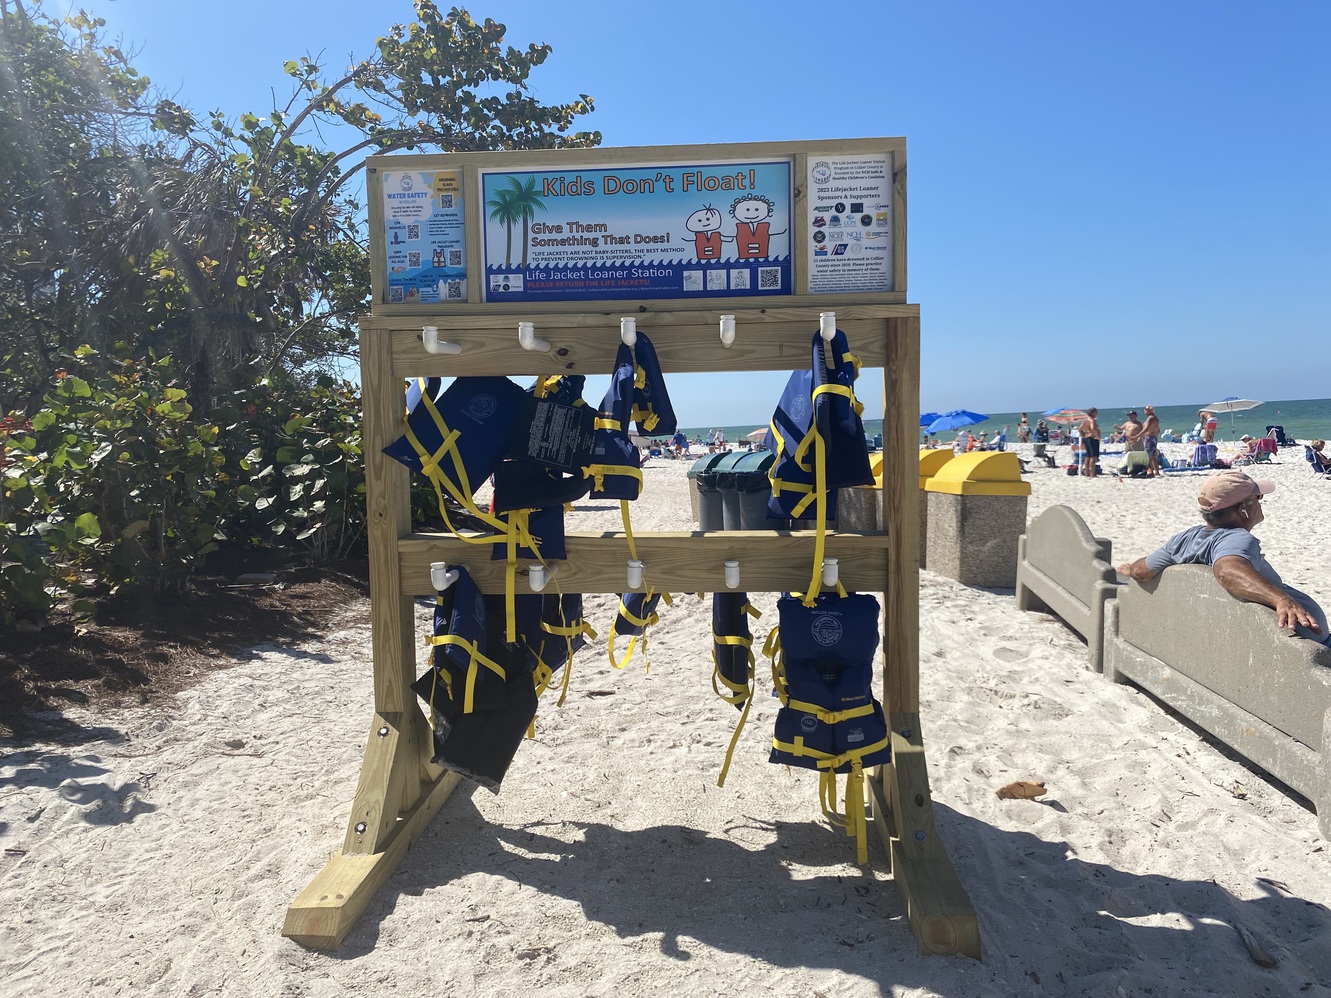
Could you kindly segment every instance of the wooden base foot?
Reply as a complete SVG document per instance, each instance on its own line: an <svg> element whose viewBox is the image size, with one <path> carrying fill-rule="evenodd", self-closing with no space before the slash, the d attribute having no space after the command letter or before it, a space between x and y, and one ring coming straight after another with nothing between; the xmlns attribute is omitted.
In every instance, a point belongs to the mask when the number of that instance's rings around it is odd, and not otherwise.
<svg viewBox="0 0 1331 998"><path fill-rule="evenodd" d="M921 952L941 955L960 954L981 959L981 943L976 914L940 841L934 824L918 714L891 714L892 763L881 768L879 777L867 781L872 791L870 802L874 824L891 859L892 873L904 898L911 927Z"/></svg>
<svg viewBox="0 0 1331 998"><path fill-rule="evenodd" d="M351 854L344 851L334 855L323 869L289 907L281 933L304 946L320 949L336 949L368 905L377 890L393 873L410 847L461 780L458 774L445 770L425 791L416 803L398 818L381 851L363 854Z"/></svg>

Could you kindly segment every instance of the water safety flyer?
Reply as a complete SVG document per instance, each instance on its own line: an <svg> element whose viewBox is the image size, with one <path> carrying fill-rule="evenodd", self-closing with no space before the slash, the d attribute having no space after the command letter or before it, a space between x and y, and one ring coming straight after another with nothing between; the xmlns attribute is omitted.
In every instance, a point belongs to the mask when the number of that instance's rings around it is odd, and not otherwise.
<svg viewBox="0 0 1331 998"><path fill-rule="evenodd" d="M809 230L808 293L881 292L894 290L891 209L892 176L890 154L810 157L808 169L808 222Z"/></svg>
<svg viewBox="0 0 1331 998"><path fill-rule="evenodd" d="M792 172L790 162L740 162L684 165L644 165L613 168L483 172L481 177L485 269L484 300L494 302L771 296L791 294Z"/></svg>
<svg viewBox="0 0 1331 998"><path fill-rule="evenodd" d="M461 174L457 171L413 171L409 172L385 172L383 176L384 220L387 273L386 291L388 304L466 302L465 226Z"/></svg>

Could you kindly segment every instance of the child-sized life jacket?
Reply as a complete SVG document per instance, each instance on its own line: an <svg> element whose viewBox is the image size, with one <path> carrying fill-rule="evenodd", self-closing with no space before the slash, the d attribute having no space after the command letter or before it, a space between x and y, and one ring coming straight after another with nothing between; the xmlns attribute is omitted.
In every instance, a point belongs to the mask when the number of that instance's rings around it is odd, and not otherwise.
<svg viewBox="0 0 1331 998"><path fill-rule="evenodd" d="M677 430L677 420L668 395L656 351L650 339L638 330L633 350L635 363L635 388L633 398L632 418L641 433L662 436L672 436Z"/></svg>
<svg viewBox="0 0 1331 998"><path fill-rule="evenodd" d="M769 517L814 518L816 535L812 580L805 595L805 605L811 605L819 590L827 521L835 516L835 489L874 483L861 416L863 407L852 392L859 368L859 359L849 353L845 334L838 329L829 344L818 331L813 335L811 370L793 372L768 428L778 454L769 471L772 488Z"/></svg>
<svg viewBox="0 0 1331 998"><path fill-rule="evenodd" d="M746 593L725 591L713 593L712 621L714 670L712 677L712 688L720 698L733 705L741 714L729 744L717 785L723 787L737 741L747 719L753 696L755 659L752 649L752 636L746 615L759 618L762 614L750 604Z"/></svg>
<svg viewBox="0 0 1331 998"><path fill-rule="evenodd" d="M663 599L667 605L673 605L672 597L667 593L657 593L650 589L645 592L627 592L622 594L619 608L608 641L609 662L617 669L623 669L631 659L640 637L645 663L647 651L647 630L660 621L656 609ZM628 635L630 640L623 660L617 659L615 652L615 638L619 635Z"/></svg>
<svg viewBox="0 0 1331 998"><path fill-rule="evenodd" d="M584 476L593 480L589 497L623 500L635 500L641 491L642 481L639 450L629 439L629 429L632 419L636 366L631 348L621 343L618 350L609 388L601 404L595 423L595 432L590 463L583 470Z"/></svg>
<svg viewBox="0 0 1331 998"><path fill-rule="evenodd" d="M767 645L772 658L774 684L782 705L776 718L770 761L819 771L820 796L826 816L856 839L858 862L868 862L865 829L863 770L890 762L890 744L883 709L872 693L873 661L878 646L879 602L869 594L817 596L810 607L793 595L778 600L779 625ZM843 815L836 812L836 774L847 774Z"/></svg>
<svg viewBox="0 0 1331 998"><path fill-rule="evenodd" d="M502 597L482 595L465 569L459 567L457 580L437 596L434 626L429 642L433 647L431 667L411 688L428 704L435 748L434 761L496 792L535 714L537 699L531 671L520 646L504 642Z"/></svg>

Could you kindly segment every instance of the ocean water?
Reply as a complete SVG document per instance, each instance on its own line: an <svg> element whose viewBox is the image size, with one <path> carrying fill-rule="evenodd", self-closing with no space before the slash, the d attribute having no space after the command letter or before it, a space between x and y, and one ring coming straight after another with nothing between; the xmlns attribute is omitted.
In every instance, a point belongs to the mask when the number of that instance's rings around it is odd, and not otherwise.
<svg viewBox="0 0 1331 998"><path fill-rule="evenodd" d="M1259 437L1266 433L1268 425L1282 425L1287 435L1301 442L1316 438L1331 439L1331 399L1267 401L1253 409L1241 412L1217 414L1219 428L1217 440L1237 440L1244 432ZM1181 436L1192 429L1197 420L1198 405L1155 406L1163 431L1172 430ZM987 432L991 438L1008 425L1009 440L1014 442L1021 412L987 413L989 418L967 428L973 433ZM1107 435L1115 424L1123 424L1129 406L1099 405L1099 420L1102 431ZM752 423L721 427L730 443L744 439L753 430L764 428L766 424ZM866 433L871 437L881 432L881 419L865 420ZM711 427L684 428L689 439L699 436L705 439ZM1028 410L1027 415L1032 428L1041 417L1040 411ZM939 434L939 440L952 441L955 430ZM1139 418L1142 418L1142 407L1135 404Z"/></svg>

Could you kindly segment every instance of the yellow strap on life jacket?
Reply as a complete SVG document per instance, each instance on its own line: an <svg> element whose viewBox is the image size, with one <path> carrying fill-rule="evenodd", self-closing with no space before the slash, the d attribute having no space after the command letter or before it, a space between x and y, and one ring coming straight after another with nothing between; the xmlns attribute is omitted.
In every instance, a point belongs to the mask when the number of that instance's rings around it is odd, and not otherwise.
<svg viewBox="0 0 1331 998"><path fill-rule="evenodd" d="M594 422L594 429L599 430L622 431L623 427L620 421L611 417L605 417L598 415Z"/></svg>
<svg viewBox="0 0 1331 998"><path fill-rule="evenodd" d="M648 409L642 409L635 405L631 409L631 419L637 423L641 429L649 433L654 430L659 422L659 415L652 410Z"/></svg>
<svg viewBox="0 0 1331 998"><path fill-rule="evenodd" d="M602 491L604 487L604 480L606 476L624 476L636 479L641 487L643 480L642 470L625 465L603 464L592 464L582 468L583 477L592 477L595 491Z"/></svg>
<svg viewBox="0 0 1331 998"><path fill-rule="evenodd" d="M746 722L754 700L752 687L753 679L753 658L750 652L749 682L744 700L744 706L739 720L730 740L725 756L723 766L718 776L717 787L723 787L740 734ZM728 681L726 685L731 685Z"/></svg>
<svg viewBox="0 0 1331 998"><path fill-rule="evenodd" d="M790 699L784 706L817 716L819 720L829 724L835 724L853 718L873 714L873 704L866 704L858 707L840 711L831 711L819 705L794 699Z"/></svg>
<svg viewBox="0 0 1331 998"><path fill-rule="evenodd" d="M642 629L642 633L631 635L629 644L622 661L617 659L615 653L615 641L617 634L612 625L607 644L609 660L614 668L623 669L632 658L635 649L640 637L645 666L645 671L650 671L650 662L646 659L648 643L647 634L650 627L659 622L659 615L655 612L649 613L646 618L639 617L628 610L621 597L618 613L635 626ZM662 593L661 598L668 606L674 604L670 593ZM644 605L654 596L654 590L648 588Z"/></svg>
<svg viewBox="0 0 1331 998"><path fill-rule="evenodd" d="M888 747L887 739L833 756L806 746L802 737L797 735L793 743L781 743L774 736L772 744L775 749L798 757L812 758L820 772L820 799L825 815L836 825L845 827L848 835L856 839L858 863L867 863L866 825L863 798L863 757ZM848 763L853 767L847 775L844 816L835 811L836 784L836 769Z"/></svg>
<svg viewBox="0 0 1331 998"><path fill-rule="evenodd" d="M712 681L714 692L722 699L731 704L744 703L740 718L730 740L723 765L718 778L718 787L723 787L740 734L747 720L753 701L756 662L752 649L752 639L733 635L718 635L713 631L713 638L715 642L745 647L747 652L748 664L747 682L743 684L737 684L721 675L714 649L712 655L714 666ZM741 610L756 618L761 618L761 612L746 601ZM735 695L731 696L722 693L718 686L718 680Z"/></svg>
<svg viewBox="0 0 1331 998"><path fill-rule="evenodd" d="M466 640L455 634L433 635L428 639L428 643L433 646L453 645L464 649L468 654L468 662L465 682L463 704L463 713L474 713L474 691L480 668L484 667L494 673L502 680L506 681L506 672L504 668L480 652L477 642Z"/></svg>

